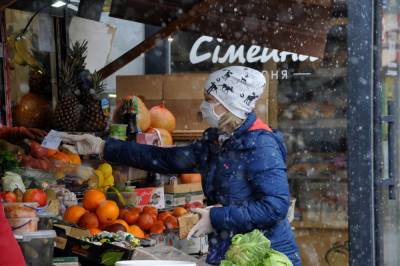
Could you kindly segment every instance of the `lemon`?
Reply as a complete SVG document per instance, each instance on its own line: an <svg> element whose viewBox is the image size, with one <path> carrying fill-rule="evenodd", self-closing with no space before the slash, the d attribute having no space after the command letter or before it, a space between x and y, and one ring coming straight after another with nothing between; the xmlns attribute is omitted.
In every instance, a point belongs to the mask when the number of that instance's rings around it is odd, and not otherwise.
<svg viewBox="0 0 400 266"><path fill-rule="evenodd" d="M104 177L108 177L112 175L112 167L111 165L107 163L104 163L102 164L96 169L102 172Z"/></svg>
<svg viewBox="0 0 400 266"><path fill-rule="evenodd" d="M102 172L98 170L94 170L93 173L92 177L90 179L90 186L93 187L102 187L104 182L104 177Z"/></svg>
<svg viewBox="0 0 400 266"><path fill-rule="evenodd" d="M105 187L108 186L113 186L114 184L114 178L111 174L110 176L106 177L104 180L103 186Z"/></svg>

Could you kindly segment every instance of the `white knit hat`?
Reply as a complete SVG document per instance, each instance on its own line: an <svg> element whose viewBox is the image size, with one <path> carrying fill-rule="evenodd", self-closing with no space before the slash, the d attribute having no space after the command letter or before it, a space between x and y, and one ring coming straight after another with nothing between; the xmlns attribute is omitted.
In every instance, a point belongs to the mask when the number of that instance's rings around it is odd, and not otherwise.
<svg viewBox="0 0 400 266"><path fill-rule="evenodd" d="M262 94L266 85L266 80L263 74L257 70L241 66L230 66L211 73L208 78L205 84L205 89L207 93L213 96L227 109L236 116L242 119L245 119L249 113L253 111L257 100Z"/></svg>

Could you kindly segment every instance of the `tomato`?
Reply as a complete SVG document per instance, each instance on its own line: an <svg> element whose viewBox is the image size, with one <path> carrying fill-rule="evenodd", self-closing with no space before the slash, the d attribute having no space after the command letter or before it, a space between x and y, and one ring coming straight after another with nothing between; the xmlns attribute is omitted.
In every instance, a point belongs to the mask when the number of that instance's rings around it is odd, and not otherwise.
<svg viewBox="0 0 400 266"><path fill-rule="evenodd" d="M47 196L45 192L43 190L39 189L28 189L24 194L23 198L23 202L37 202L39 205L39 207L42 207L46 205L47 201Z"/></svg>
<svg viewBox="0 0 400 266"><path fill-rule="evenodd" d="M3 193L2 194L2 198L3 198L5 202L17 202L17 198L15 193L11 192L5 192Z"/></svg>

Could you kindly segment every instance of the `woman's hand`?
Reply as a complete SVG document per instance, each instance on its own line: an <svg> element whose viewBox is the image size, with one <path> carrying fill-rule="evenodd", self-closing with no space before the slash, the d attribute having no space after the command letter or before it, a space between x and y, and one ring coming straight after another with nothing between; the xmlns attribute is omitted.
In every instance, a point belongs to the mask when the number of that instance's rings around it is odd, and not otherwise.
<svg viewBox="0 0 400 266"><path fill-rule="evenodd" d="M104 142L101 138L88 134L78 135L74 135L65 133L61 133L60 136L63 142L66 143L74 145L78 153L82 155L98 154L99 155L103 154L104 147L105 141Z"/></svg>
<svg viewBox="0 0 400 266"><path fill-rule="evenodd" d="M211 223L210 214L210 210L212 207L209 208L203 208L205 209L198 208L190 210L195 213L200 214L201 217L199 221L190 231L187 237L189 240L192 236L197 237L208 234L214 231Z"/></svg>

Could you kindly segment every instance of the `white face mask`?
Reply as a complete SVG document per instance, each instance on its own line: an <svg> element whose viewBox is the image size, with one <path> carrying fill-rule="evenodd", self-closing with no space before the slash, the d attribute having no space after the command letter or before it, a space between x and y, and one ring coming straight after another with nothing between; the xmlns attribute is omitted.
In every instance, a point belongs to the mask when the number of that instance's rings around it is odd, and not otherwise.
<svg viewBox="0 0 400 266"><path fill-rule="evenodd" d="M216 115L214 108L215 106L221 104L219 103L210 103L206 101L203 101L200 106L200 109L202 113L203 119L207 121L208 124L212 127L218 127L219 121L223 114L218 115L217 113Z"/></svg>

